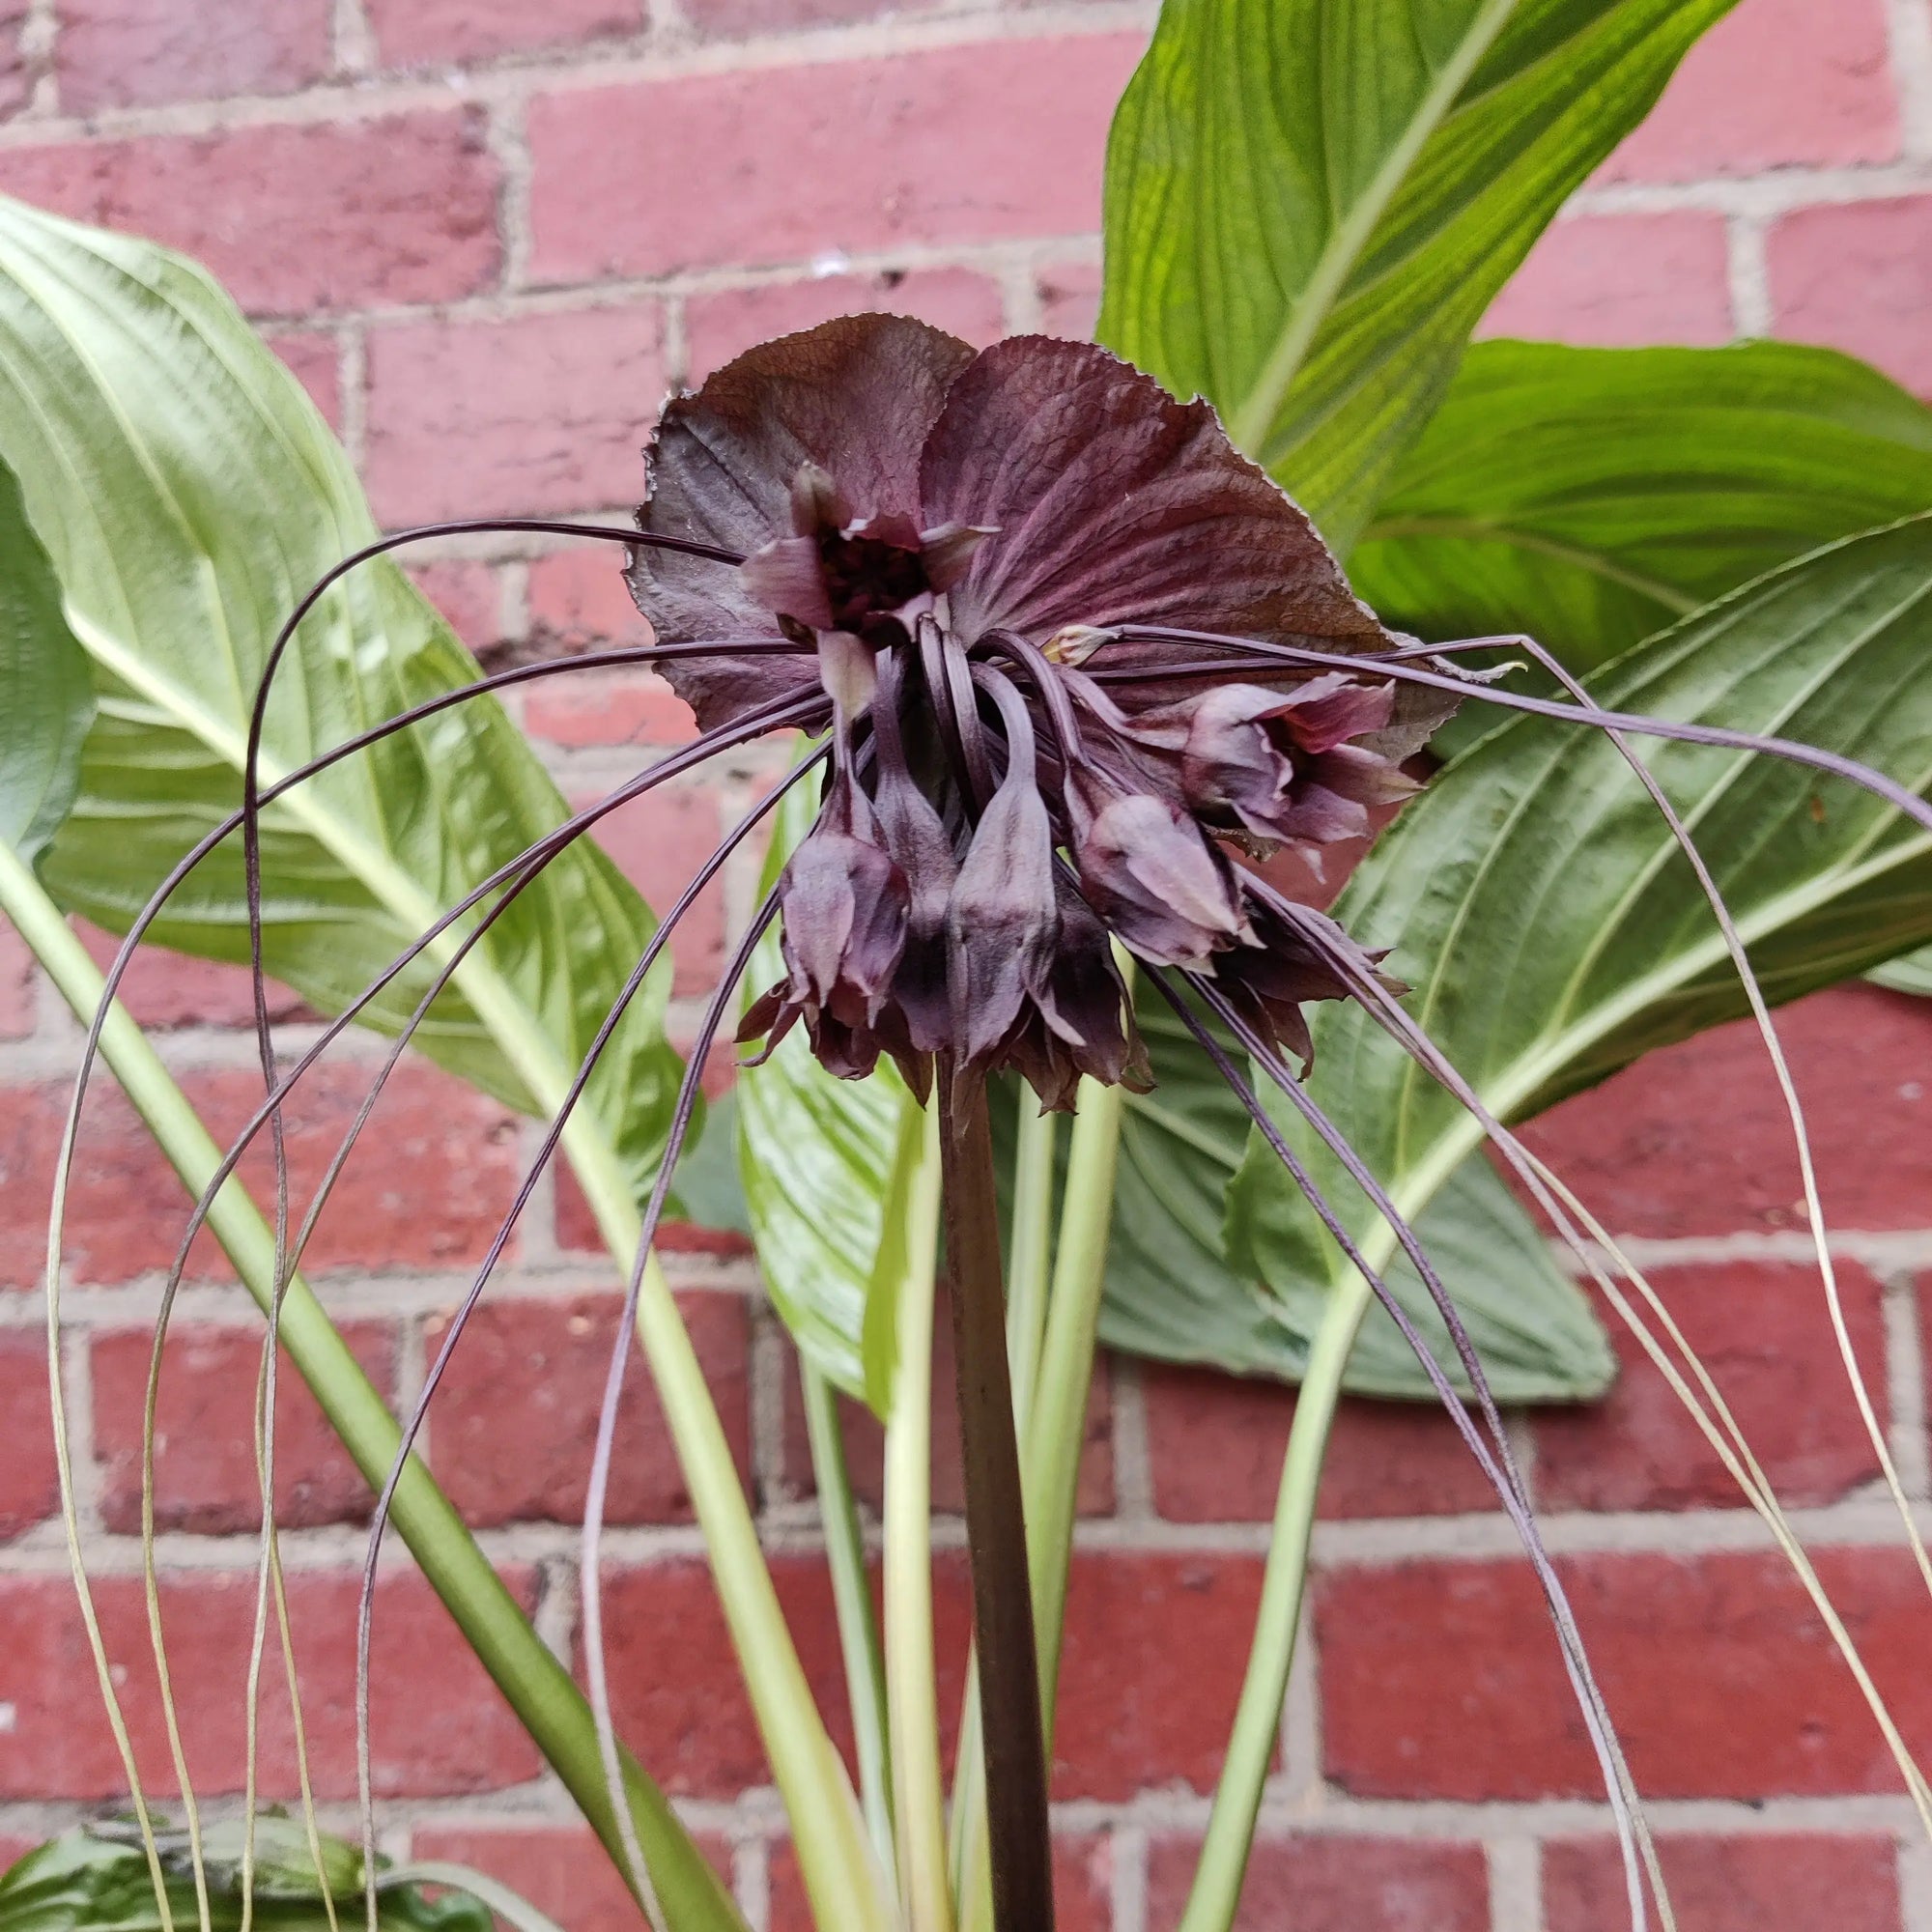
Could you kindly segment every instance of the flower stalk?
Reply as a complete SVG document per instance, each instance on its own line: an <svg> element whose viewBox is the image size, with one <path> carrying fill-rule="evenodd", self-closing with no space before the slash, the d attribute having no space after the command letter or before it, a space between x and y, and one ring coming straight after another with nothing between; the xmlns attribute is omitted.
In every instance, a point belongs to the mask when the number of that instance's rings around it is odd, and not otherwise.
<svg viewBox="0 0 1932 1932"><path fill-rule="evenodd" d="M1047 1776L1023 1499L1007 1349L1000 1241L990 1130L983 1081L943 1054L937 1066L944 1220L950 1274L988 1810L994 1921L997 1932L1052 1932L1053 1908Z"/></svg>

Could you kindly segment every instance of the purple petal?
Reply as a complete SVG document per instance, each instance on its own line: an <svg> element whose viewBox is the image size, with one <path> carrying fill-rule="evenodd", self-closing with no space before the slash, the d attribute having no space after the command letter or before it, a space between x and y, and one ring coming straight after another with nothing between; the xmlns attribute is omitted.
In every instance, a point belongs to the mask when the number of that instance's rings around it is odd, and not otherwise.
<svg viewBox="0 0 1932 1932"><path fill-rule="evenodd" d="M774 541L795 535L792 487L808 465L815 465L855 518L906 518L908 528L945 520L919 518L918 455L940 413L949 387L974 357L969 345L908 317L867 315L843 318L752 349L710 377L696 394L673 399L665 409L648 455L648 497L639 518L644 530L701 539L751 555ZM634 598L663 642L780 636L774 616L730 566L661 553L639 552L628 575ZM723 662L694 661L667 666L668 678L709 728L775 696L810 692L817 672L810 658L764 657Z"/></svg>
<svg viewBox="0 0 1932 1932"><path fill-rule="evenodd" d="M954 384L926 447L921 479L925 521L998 525L951 596L953 624L970 642L991 628L1014 628L1041 643L1064 626L1140 622L1227 633L1267 640L1311 639L1348 650L1384 647L1391 637L1352 593L1311 522L1264 472L1234 450L1207 403L1178 404L1151 380L1095 346L1032 336L1008 339L983 352ZM1120 643L1102 648L1107 665L1178 661L1186 651Z"/></svg>

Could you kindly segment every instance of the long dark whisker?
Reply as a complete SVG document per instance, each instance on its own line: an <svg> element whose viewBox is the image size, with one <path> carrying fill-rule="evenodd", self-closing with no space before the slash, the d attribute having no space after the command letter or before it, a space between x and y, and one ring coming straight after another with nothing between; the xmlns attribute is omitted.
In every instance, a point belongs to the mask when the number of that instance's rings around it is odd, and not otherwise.
<svg viewBox="0 0 1932 1932"><path fill-rule="evenodd" d="M301 1237L305 1245L321 1206L384 1083L431 1005L491 925L554 858L597 821L625 803L731 743L784 723L802 707L785 699L670 755L569 820L492 875L409 946L343 1013L333 1018L285 1079L279 1079L226 1152L194 1205L162 1291L150 1363L143 1464L144 1518L152 1513L154 1485L152 1435L157 1406L161 1363L172 1314L193 1244L216 1197L264 1123L270 1120L293 1087L371 1001L461 917L508 879L511 889L465 937L394 1042L390 1056L326 1178ZM277 1245L270 1303L270 1317L294 1273L285 1239ZM276 1326L271 1318L269 1343L273 1346ZM71 1155L71 1136L63 1156Z"/></svg>
<svg viewBox="0 0 1932 1932"><path fill-rule="evenodd" d="M1775 756L1848 780L1932 831L1932 806L1879 771L1844 755L1785 738L1605 709L1592 702L1567 703L1537 697L1421 668L1389 656L1370 657L1275 644L1234 637L1143 626L1121 627L1122 637L1148 641L1216 644L1243 655L1207 666L1170 667L1160 673L1121 670L1111 678L1193 676L1211 670L1253 669L1256 658L1272 659L1301 667L1348 671L1360 675L1369 667L1378 675L1528 714L1721 749Z"/></svg>
<svg viewBox="0 0 1932 1932"><path fill-rule="evenodd" d="M797 700L786 698L662 760L509 862L416 940L345 1012L333 1019L286 1081L277 1078L271 1054L265 1062L270 1094L218 1166L192 1211L163 1293L156 1322L145 1406L143 1474L144 1542L151 1547L155 1505L154 1434L163 1355L170 1318L192 1245L218 1192L265 1122L279 1135L279 1108L292 1086L359 1013L452 923L504 881L514 879L507 894L464 939L447 967L423 996L323 1181L294 1253L298 1259L329 1192L385 1081L432 1003L470 951L514 899L582 831L621 804L727 745L795 720L802 708ZM264 1426L265 1538L272 1537L273 1430L279 1305L296 1269L287 1239L286 1171L278 1145L275 1257L270 1305ZM72 1135L89 1068L84 1063L62 1158L71 1156ZM90 1039L96 1042L115 989L105 985ZM167 1668L158 1629L152 1633L160 1668ZM139 933L129 935L117 968L130 955ZM265 988L258 988L258 1018L266 1018ZM257 1667L251 1645L250 1683ZM444 694L449 701L472 694Z"/></svg>
<svg viewBox="0 0 1932 1932"><path fill-rule="evenodd" d="M603 1395L585 1503L580 1560L585 1666L598 1744L627 1861L635 1866L631 1876L649 1887L641 1850L625 1803L605 1651L601 1593L601 1542L617 1419L650 1254L695 1110L706 1060L756 946L779 912L781 888L775 884L752 918L719 981L697 1029L677 1096L662 1160L642 1220Z"/></svg>
<svg viewBox="0 0 1932 1932"><path fill-rule="evenodd" d="M1637 1824L1630 1775L1565 1590L1547 1551L1497 1406L1464 1322L1413 1231L1364 1162L1280 1059L1208 980L1191 973L1183 976L1193 990L1266 1072L1369 1199L1423 1280L1475 1394L1495 1448L1492 1455L1422 1334L1384 1279L1372 1267L1248 1084L1211 1035L1175 992L1161 968L1146 968L1151 979L1227 1081L1330 1235L1395 1323L1502 1503L1524 1548L1551 1613L1565 1663L1598 1755L1623 1847L1634 1926L1642 1932L1647 1920L1636 1849L1639 1838L1650 1861L1648 1835Z"/></svg>
<svg viewBox="0 0 1932 1932"><path fill-rule="evenodd" d="M724 864L797 782L826 759L830 747L817 746L738 821L691 879L675 903L668 910L612 1004L555 1111L464 1299L454 1313L403 1431L372 1520L358 1602L356 1677L357 1757L366 1853L373 1853L374 1816L369 1776L370 1669L375 1587L381 1548L397 1488L433 1400L461 1337L540 1179L554 1157L569 1121L609 1042L676 926ZM665 1166L674 1157L668 1142Z"/></svg>
<svg viewBox="0 0 1932 1932"><path fill-rule="evenodd" d="M397 1037L376 1091L382 1086L437 996L441 993L469 954L515 900L568 845L602 819L655 787L750 737L798 723L806 707L796 700L779 700L668 755L573 816L488 877L407 946L341 1012L331 1018L238 1133L197 1203L177 1256L174 1280L185 1270L187 1247L198 1233L221 1185L232 1174L270 1114L352 1023L456 923L507 881L510 888L462 939Z"/></svg>

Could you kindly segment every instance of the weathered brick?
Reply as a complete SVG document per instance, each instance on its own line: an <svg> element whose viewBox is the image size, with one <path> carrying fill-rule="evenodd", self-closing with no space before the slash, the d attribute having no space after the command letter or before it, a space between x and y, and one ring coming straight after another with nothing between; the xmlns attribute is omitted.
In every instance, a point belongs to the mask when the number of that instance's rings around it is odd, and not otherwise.
<svg viewBox="0 0 1932 1932"><path fill-rule="evenodd" d="M33 1031L36 1021L35 972L33 954L6 920L0 918L0 1039L23 1038Z"/></svg>
<svg viewBox="0 0 1932 1932"><path fill-rule="evenodd" d="M1525 1135L1614 1234L1676 1236L1803 1228L1801 1181L1789 1123L1753 1023L1741 1020L1662 1051L1536 1120ZM1851 983L1811 996L1781 1010L1776 1022L1806 1116L1828 1225L1837 1231L1922 1228L1932 1195L1932 1006L1874 987Z"/></svg>
<svg viewBox="0 0 1932 1932"><path fill-rule="evenodd" d="M1865 358L1920 395L1932 394L1932 355L1921 322L1932 298L1932 194L1803 209L1775 222L1765 242L1776 330L1779 335L1829 345Z"/></svg>
<svg viewBox="0 0 1932 1932"><path fill-rule="evenodd" d="M1112 1845L1105 1833L1057 1833L1053 1847L1053 1875L1056 1932L1110 1932L1113 1923L1111 1890ZM793 1846L787 1841L773 1847L769 1860L771 1899L766 1932L825 1932L811 1916Z"/></svg>
<svg viewBox="0 0 1932 1932"><path fill-rule="evenodd" d="M1599 1553L1557 1562L1638 1788L1653 1798L1738 1798L1893 1790L1898 1774L1841 1660L1781 1555L1752 1552L1685 1556ZM1601 1795L1601 1784L1539 1590L1523 1561L1413 1561L1386 1568L1343 1569L1321 1577L1317 1594L1326 1773L1346 1790L1366 1797L1509 1799ZM1932 1744L1932 1690L1918 1665L1924 1587L1908 1553L1890 1548L1813 1548L1820 1576L1914 1751Z"/></svg>
<svg viewBox="0 0 1932 1932"><path fill-rule="evenodd" d="M695 383L753 345L845 314L882 311L917 317L981 346L1004 333L1004 304L999 286L987 276L965 270L929 270L868 275L834 275L694 297L688 303L689 381Z"/></svg>
<svg viewBox="0 0 1932 1932"><path fill-rule="evenodd" d="M1782 1502L1789 1506L1828 1504L1879 1475L1878 1463L1843 1370L1816 1267L1735 1262L1646 1272L1717 1383ZM1619 1320L1603 1311L1624 1367L1618 1382L1603 1401L1583 1407L1547 1411L1536 1419L1538 1501L1545 1507L1605 1510L1677 1509L1707 1505L1744 1507L1742 1493L1677 1397ZM1842 1262L1836 1269L1850 1335L1882 1426L1888 1413L1881 1286L1863 1269Z"/></svg>
<svg viewBox="0 0 1932 1932"><path fill-rule="evenodd" d="M640 0L549 0L539 9L515 0L367 0L367 12L381 60L387 65L440 64L479 60L505 53L583 44L602 38L637 33L644 23Z"/></svg>
<svg viewBox="0 0 1932 1932"><path fill-rule="evenodd" d="M1170 1520L1189 1521L1268 1520L1273 1515L1295 1402L1295 1390L1262 1378L1236 1378L1209 1372L1174 1368L1144 1370L1144 1396L1157 1512ZM1432 1516L1495 1508L1494 1493L1447 1417L1431 1406L1350 1400L1341 1405L1332 1433L1317 1508L1327 1518Z"/></svg>
<svg viewBox="0 0 1932 1932"><path fill-rule="evenodd" d="M433 1463L448 1495L472 1525L489 1526L519 1520L581 1521L620 1303L613 1293L562 1300L485 1301L470 1315L433 1405ZM691 1502L648 1366L633 1355L619 1420L605 1520L613 1524L691 1520ZM744 1301L727 1293L692 1293L677 1299L741 1474L749 1482L748 1320ZM447 1318L438 1317L427 1334L432 1352L443 1344Z"/></svg>
<svg viewBox="0 0 1932 1932"><path fill-rule="evenodd" d="M942 1306L936 1322L931 1403L931 1500L936 1512L962 1514L964 1496L950 1317ZM1086 1517L1109 1516L1115 1507L1109 1371L1104 1355L1096 1362L1084 1429L1076 1498L1077 1513ZM848 1469L856 1494L876 1510L882 1506L884 1432L877 1418L861 1404L841 1399L840 1413ZM801 1395L796 1378L787 1376L785 1393L784 1464L788 1486L802 1495L815 1492Z"/></svg>
<svg viewBox="0 0 1932 1932"><path fill-rule="evenodd" d="M1072 1564L1054 1749L1056 1797L1122 1801L1141 1790L1179 1784L1197 1791L1210 1791L1220 1770L1256 1621L1262 1570L1259 1556L1107 1550L1080 1552Z"/></svg>
<svg viewBox="0 0 1932 1932"><path fill-rule="evenodd" d="M490 563L464 559L446 559L411 567L410 575L472 654L486 651L500 641L502 632L500 591L496 570Z"/></svg>
<svg viewBox="0 0 1932 1932"><path fill-rule="evenodd" d="M101 108L297 91L327 75L331 63L331 0L252 0L252 4L209 8L194 0L63 0L54 57L62 108L70 114L91 114Z"/></svg>
<svg viewBox="0 0 1932 1932"><path fill-rule="evenodd" d="M0 1417L5 1417L6 1454L0 1461L0 1546L53 1515L58 1511L59 1491L53 1441L46 1344L43 1330L0 1329Z"/></svg>
<svg viewBox="0 0 1932 1932"><path fill-rule="evenodd" d="M399 324L372 329L368 346L370 395L366 474L377 515L388 525L454 518L567 512L636 499L643 485L641 450L663 392L662 315L654 303L524 316L499 321L457 320Z"/></svg>
<svg viewBox="0 0 1932 1932"><path fill-rule="evenodd" d="M146 944L137 951L121 981L117 996L145 1030L161 1031L197 1026L248 1030L254 1023L252 978L246 966L198 958ZM117 954L122 941L78 918L71 922L94 961L105 972ZM305 1010L298 996L279 981L268 981L269 1013L278 1023L298 1016Z"/></svg>
<svg viewBox="0 0 1932 1932"><path fill-rule="evenodd" d="M340 435L343 424L339 348L333 336L327 333L284 331L268 337L269 346L297 378L333 431Z"/></svg>
<svg viewBox="0 0 1932 1932"><path fill-rule="evenodd" d="M660 917L667 915L718 843L725 828L719 793L705 785L672 782L622 807L598 824L594 837ZM724 961L724 884L721 875L705 887L680 920L668 945L675 967L674 989L679 992L705 990L714 985ZM580 806L591 802L582 797L572 802Z"/></svg>
<svg viewBox="0 0 1932 1932"><path fill-rule="evenodd" d="M407 1063L393 1076L322 1216L307 1257L308 1266L446 1267L481 1257L507 1203L517 1169L514 1126L502 1109L431 1068ZM85 1115L69 1196L66 1254L69 1266L82 1281L115 1283L170 1264L189 1208L181 1183L125 1103L103 1084ZM26 1287L42 1277L53 1162L70 1090L59 1084L13 1093L0 1118L0 1282ZM302 1211L366 1091L367 1065L324 1064L287 1117L293 1200ZM183 1089L221 1142L244 1122L261 1094L258 1077L237 1069L189 1074ZM190 1278L227 1278L227 1265L205 1232L190 1256ZM272 1199L267 1152L258 1148L243 1162L242 1175L259 1202Z"/></svg>
<svg viewBox="0 0 1932 1932"><path fill-rule="evenodd" d="M162 1373L156 1435L157 1526L212 1536L257 1530L260 1522L260 1492L255 1452L256 1393L265 1329L180 1323L171 1327ZM277 1380L276 1520L289 1527L367 1520L372 1492L286 1354ZM137 1534L140 1527L142 1432L153 1335L145 1329L98 1335L92 1342L95 1440L102 1520L117 1532ZM343 1337L380 1392L394 1386L397 1337L386 1321L342 1322Z"/></svg>
<svg viewBox="0 0 1932 1932"><path fill-rule="evenodd" d="M1725 221L1715 213L1676 213L1582 216L1557 221L1543 236L1485 316L1477 334L1548 338L1593 346L1636 346L1664 343L1719 345L1732 338Z"/></svg>
<svg viewBox="0 0 1932 1932"><path fill-rule="evenodd" d="M538 95L531 104L533 273L546 281L582 281L612 273L656 273L701 267L803 262L821 252L1087 232L1096 225L1105 126L1142 43L1134 34L987 43L882 59L754 71ZM639 193L639 183L677 180L673 196Z"/></svg>
<svg viewBox="0 0 1932 1932"><path fill-rule="evenodd" d="M414 1574L396 1574L379 1583L372 1656L372 1775L378 1796L459 1794L507 1788L535 1776L542 1761L425 1583ZM0 1799L123 1799L127 1788L98 1694L70 1578L65 1574L0 1577L0 1629L8 1633L12 1726L0 1729ZM162 1581L162 1613L187 1760L197 1790L208 1797L241 1791L244 1776L244 1690L256 1602L256 1574L248 1569L185 1573ZM301 1680L310 1763L318 1799L353 1802L356 1788L354 1709L357 1574L290 1569L287 1583ZM95 1598L147 1789L160 1796L173 1793L140 1578L117 1575L95 1579ZM262 1682L261 1792L268 1799L298 1795L284 1675L271 1626ZM533 1590L529 1573L513 1569L505 1579L527 1606Z"/></svg>
<svg viewBox="0 0 1932 1932"><path fill-rule="evenodd" d="M1776 166L1853 164L1895 159L1899 143L1898 113L1882 0L1746 0L1692 47L1649 117L1612 155L1599 180L1671 182L1750 174Z"/></svg>
<svg viewBox="0 0 1932 1932"><path fill-rule="evenodd" d="M1094 335L1098 314L1102 282L1100 266L1090 262L1070 262L1051 265L1041 272L1038 285L1042 331L1052 335L1085 340Z"/></svg>
<svg viewBox="0 0 1932 1932"><path fill-rule="evenodd" d="M1662 1834L1656 1842L1679 1932L1901 1932L1896 1843L1876 1833L1848 1833L1836 1835L1777 1833L1728 1838L1699 1834ZM1543 1884L1547 1932L1618 1932L1629 1923L1621 1859L1614 1841L1570 1839L1551 1842L1544 1851Z"/></svg>
<svg viewBox="0 0 1932 1932"><path fill-rule="evenodd" d="M452 299L486 286L497 270L496 200L499 178L479 113L459 107L349 121L254 126L192 135L162 135L8 149L0 157L0 189L70 216L152 237L197 256L252 312L292 315L366 303Z"/></svg>
<svg viewBox="0 0 1932 1932"><path fill-rule="evenodd" d="M1480 1845L1412 1839L1313 1835L1259 1839L1252 1848L1234 1932L1489 1932L1489 1885L1485 1856ZM1192 1840L1161 1836L1149 1846L1148 1886L1151 1925L1170 1925L1179 1920L1201 1849Z"/></svg>

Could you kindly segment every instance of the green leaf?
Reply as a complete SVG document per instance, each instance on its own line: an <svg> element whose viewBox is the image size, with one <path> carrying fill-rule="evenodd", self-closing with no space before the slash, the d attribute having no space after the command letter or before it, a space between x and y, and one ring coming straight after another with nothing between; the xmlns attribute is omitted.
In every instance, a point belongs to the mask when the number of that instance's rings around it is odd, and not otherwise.
<svg viewBox="0 0 1932 1932"><path fill-rule="evenodd" d="M15 477L0 463L0 836L29 866L38 864L70 810L78 788L80 750L95 711L87 660L63 617L60 587L50 561L28 523Z"/></svg>
<svg viewBox="0 0 1932 1932"><path fill-rule="evenodd" d="M1747 1010L1726 952L1690 867L1611 743L1593 728L1520 717L1454 760L1386 836L1346 893L1336 915L1365 945L1393 947L1392 969L1414 987L1406 1007L1501 1119L1520 1122L1660 1046ZM1786 735L1862 759L1918 790L1932 782L1932 516L1820 550L1695 614L1601 671L1591 686L1599 701L1628 711ZM1690 825L1746 940L1768 999L1780 1002L1871 965L1932 937L1932 838L1861 790L1771 757L1645 739L1646 760ZM1424 1214L1482 1140L1479 1127L1357 1009L1321 1008L1312 1090L1411 1219ZM1231 1249L1286 1293L1306 1286L1306 1257L1321 1238L1272 1183L1273 1155L1256 1139L1229 1199ZM1331 1162L1311 1154L1311 1165L1372 1252L1387 1252L1388 1239Z"/></svg>
<svg viewBox="0 0 1932 1932"><path fill-rule="evenodd" d="M1245 1108L1156 992L1140 995L1140 1019L1158 1083L1152 1094L1127 1096L1100 1333L1109 1345L1159 1360L1212 1365L1232 1372L1298 1379L1321 1314L1326 1257L1313 1248L1271 1288L1230 1263L1222 1230L1226 1193L1239 1167L1250 1125ZM1593 1311L1540 1240L1508 1239L1522 1212L1480 1156L1464 1165L1425 1215L1421 1238L1459 1291L1459 1307L1498 1396L1509 1401L1577 1400L1600 1394L1614 1376L1614 1357ZM1433 1401L1435 1391L1392 1320L1378 1307L1363 1326L1344 1384L1358 1393ZM1403 1260L1386 1273L1458 1383L1463 1379L1446 1333L1412 1268ZM1299 1199L1291 1177L1275 1162L1272 1173L1249 1182L1291 1210Z"/></svg>
<svg viewBox="0 0 1932 1932"><path fill-rule="evenodd" d="M1870 970L1865 977L1889 989L1923 997L1932 997L1932 950L1922 950L1884 963Z"/></svg>
<svg viewBox="0 0 1932 1932"><path fill-rule="evenodd" d="M1932 411L1866 365L1830 350L1764 341L1715 349L1587 349L1493 340L1473 345L1441 408L1402 463L1350 563L1356 588L1389 622L1434 639L1525 630L1578 672L1595 667L1691 610L1819 546L1932 508Z"/></svg>
<svg viewBox="0 0 1932 1932"><path fill-rule="evenodd" d="M1297 497L1337 545L1350 545L1374 507L1389 471L1442 398L1476 323L1566 198L1645 116L1684 52L1733 0L1167 0L1152 44L1118 110L1107 157L1102 339L1182 396L1199 390L1216 404L1236 440Z"/></svg>
<svg viewBox="0 0 1932 1932"><path fill-rule="evenodd" d="M301 390L201 269L155 245L76 226L0 198L0 446L65 590L65 618L91 660L99 712L86 742L77 800L43 867L55 896L112 931L124 931L171 864L239 800L248 712L274 632L311 582L376 533L349 462ZM501 708L487 696L454 708L333 768L271 808L265 820L266 964L318 1009L338 1012L386 962L469 887L560 821L562 799ZM648 911L606 858L580 840L518 899L416 1036L431 1057L512 1104L533 1110L553 1102L653 928ZM361 729L477 676L474 663L393 561L361 567L305 621L270 705L263 770L269 781ZM635 1193L657 1166L677 1063L661 1037L668 972L646 990L613 1040L587 1099ZM210 958L245 961L247 943L239 839L202 865L154 929L158 942ZM397 1030L424 991L435 962L425 959L369 1011L376 1027Z"/></svg>
<svg viewBox="0 0 1932 1932"><path fill-rule="evenodd" d="M875 1305L879 1285L896 1282L887 1237L902 1197L908 1145L917 1158L916 1103L889 1062L863 1082L834 1079L814 1060L802 1028L794 1030L765 1063L742 1072L735 1087L740 1182L766 1287L802 1353L827 1379L884 1413L889 1399L894 1335ZM817 788L808 781L794 787L777 810L763 886L768 891L817 811ZM759 942L744 982L750 997L782 977L784 970L775 927Z"/></svg>
<svg viewBox="0 0 1932 1932"><path fill-rule="evenodd" d="M130 1826L98 1825L76 1829L35 1849L0 1876L0 1932L164 1932L139 1834ZM302 1826L279 1814L265 1814L255 1822L254 1922L275 1932L328 1932L323 1888ZM431 1900L414 1885L387 1883L379 1873L379 1932L491 1932L491 1913L474 1898L454 1892ZM204 1835L211 1921L216 1932L238 1932L242 1921L242 1824L236 1821L210 1826ZM322 1837L324 1874L344 1926L362 1923L362 1863L360 1852L340 1838ZM178 1930L198 1923L197 1901L185 1832L157 1833L169 1903Z"/></svg>

